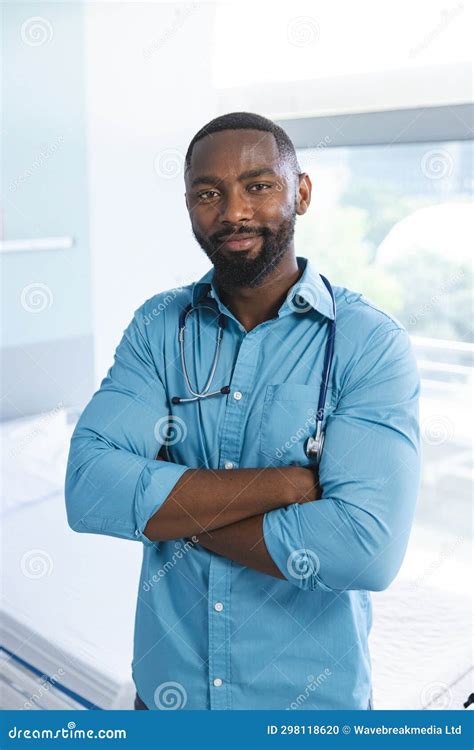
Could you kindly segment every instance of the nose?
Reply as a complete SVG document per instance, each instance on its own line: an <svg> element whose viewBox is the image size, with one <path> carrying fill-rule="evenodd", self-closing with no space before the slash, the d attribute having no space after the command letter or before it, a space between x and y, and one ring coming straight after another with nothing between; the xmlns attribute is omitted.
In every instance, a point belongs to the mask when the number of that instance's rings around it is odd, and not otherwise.
<svg viewBox="0 0 474 750"><path fill-rule="evenodd" d="M239 223L253 219L254 214L248 195L240 189L229 191L226 197L221 203L221 213L220 220L223 225L231 224L235 225Z"/></svg>

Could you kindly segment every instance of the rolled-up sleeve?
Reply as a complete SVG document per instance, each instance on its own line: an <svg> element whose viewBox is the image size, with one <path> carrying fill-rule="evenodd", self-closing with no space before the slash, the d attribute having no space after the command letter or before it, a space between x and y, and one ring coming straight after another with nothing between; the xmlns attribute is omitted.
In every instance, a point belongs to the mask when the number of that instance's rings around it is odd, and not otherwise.
<svg viewBox="0 0 474 750"><path fill-rule="evenodd" d="M113 365L81 416L71 439L65 486L66 507L69 526L75 531L103 534L150 543L143 531L150 517L159 509L189 466L154 459L166 439L169 409L164 386L152 355L147 334L146 319L140 307L127 328L116 351Z"/></svg>
<svg viewBox="0 0 474 750"><path fill-rule="evenodd" d="M267 513L264 518L264 539L270 555L288 581L301 588L337 591L350 589L383 590L391 583L400 568L407 545L419 488L421 456L418 408L420 379L409 337L405 329L392 327L374 334L357 362L352 363L335 410L327 419L324 449L319 472L323 493L322 499L304 504L295 504Z"/></svg>

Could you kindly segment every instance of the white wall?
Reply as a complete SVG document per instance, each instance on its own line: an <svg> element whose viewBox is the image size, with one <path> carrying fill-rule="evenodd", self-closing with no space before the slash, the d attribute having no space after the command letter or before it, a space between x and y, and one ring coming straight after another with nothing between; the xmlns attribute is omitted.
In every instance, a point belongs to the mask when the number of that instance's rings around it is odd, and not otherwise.
<svg viewBox="0 0 474 750"><path fill-rule="evenodd" d="M197 130L216 115L214 90L211 85L211 58L214 9L210 4L187 3L173 4L94 3L86 6L86 38L90 229L93 283L96 384L100 383L112 361L115 348L134 311L143 301L159 291L198 279L211 265L193 237L184 200L183 160L189 142Z"/></svg>
<svg viewBox="0 0 474 750"><path fill-rule="evenodd" d="M66 405L82 404L88 398L92 383L92 321L90 297L90 265L88 225L87 165L85 135L83 8L82 3L32 2L3 3L1 10L2 84L1 154L2 158L2 196L0 240L7 242L64 237L71 238L71 248L53 250L47 241L36 251L0 252L1 294L1 314L6 323L2 328L2 395L0 419L13 419Z"/></svg>

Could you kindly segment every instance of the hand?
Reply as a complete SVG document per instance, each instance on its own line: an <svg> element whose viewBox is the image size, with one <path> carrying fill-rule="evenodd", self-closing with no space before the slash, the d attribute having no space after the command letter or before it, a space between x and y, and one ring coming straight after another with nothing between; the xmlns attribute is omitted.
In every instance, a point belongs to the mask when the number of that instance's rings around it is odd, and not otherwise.
<svg viewBox="0 0 474 750"><path fill-rule="evenodd" d="M319 482L319 475L317 467L310 467L297 466L288 468L293 471L292 482L294 483L296 495L293 501L301 504L314 501L321 499L323 493L323 489Z"/></svg>

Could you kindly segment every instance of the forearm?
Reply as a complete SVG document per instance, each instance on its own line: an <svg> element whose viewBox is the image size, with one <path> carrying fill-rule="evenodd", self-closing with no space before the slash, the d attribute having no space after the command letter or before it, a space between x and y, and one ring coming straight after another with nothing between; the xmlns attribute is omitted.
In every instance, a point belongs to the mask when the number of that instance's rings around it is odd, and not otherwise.
<svg viewBox="0 0 474 750"><path fill-rule="evenodd" d="M258 571L281 579L285 578L271 556L265 542L263 530L264 514L259 514L224 527L202 533L197 535L198 542L207 549L234 561ZM320 500L323 493L322 488L318 482L310 502ZM300 504L308 502L308 498Z"/></svg>
<svg viewBox="0 0 474 750"><path fill-rule="evenodd" d="M207 549L245 566L274 577L284 579L283 575L270 557L263 538L263 513L240 521L222 528L215 529L211 531L204 532L198 536L199 543Z"/></svg>
<svg viewBox="0 0 474 750"><path fill-rule="evenodd" d="M193 535L231 525L250 517L297 502L302 502L314 499L317 492L317 477L312 469L297 466L280 468L223 470L191 469L184 473L159 509L150 519L145 528L145 534L152 541L169 540Z"/></svg>

